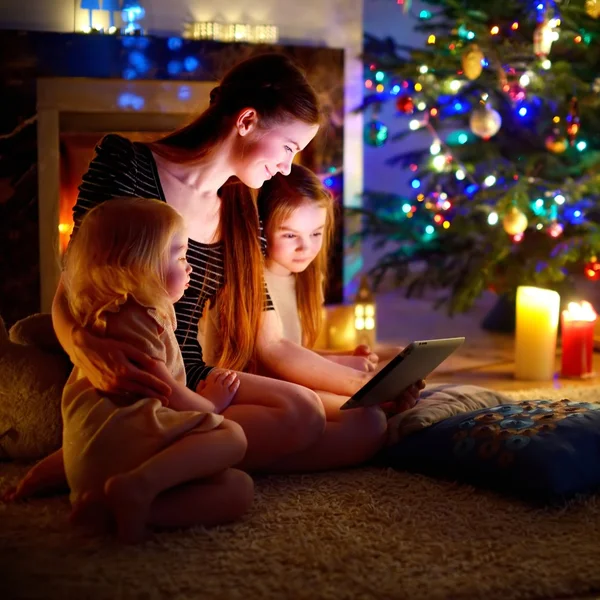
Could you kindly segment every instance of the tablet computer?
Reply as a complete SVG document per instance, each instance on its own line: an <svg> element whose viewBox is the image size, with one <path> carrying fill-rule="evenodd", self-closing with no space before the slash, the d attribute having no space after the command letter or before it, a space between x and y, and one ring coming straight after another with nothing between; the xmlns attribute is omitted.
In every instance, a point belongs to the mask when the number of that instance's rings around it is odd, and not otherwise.
<svg viewBox="0 0 600 600"><path fill-rule="evenodd" d="M378 373L370 380L342 406L341 410L377 405L382 404L396 400L403 390L420 380L425 378L433 371L465 341L464 337L416 341L409 344Z"/></svg>

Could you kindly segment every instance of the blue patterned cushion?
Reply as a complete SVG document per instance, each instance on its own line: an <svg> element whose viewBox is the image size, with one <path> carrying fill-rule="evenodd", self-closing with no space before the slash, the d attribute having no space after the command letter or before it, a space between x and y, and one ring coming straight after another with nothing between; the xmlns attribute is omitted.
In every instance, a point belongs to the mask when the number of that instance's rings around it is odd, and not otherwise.
<svg viewBox="0 0 600 600"><path fill-rule="evenodd" d="M384 450L380 458L386 464L395 468L448 477L478 485L482 485L543 502L555 501L600 487L600 404L572 402L565 400L532 400L500 405L454 416L403 438L395 445Z"/></svg>

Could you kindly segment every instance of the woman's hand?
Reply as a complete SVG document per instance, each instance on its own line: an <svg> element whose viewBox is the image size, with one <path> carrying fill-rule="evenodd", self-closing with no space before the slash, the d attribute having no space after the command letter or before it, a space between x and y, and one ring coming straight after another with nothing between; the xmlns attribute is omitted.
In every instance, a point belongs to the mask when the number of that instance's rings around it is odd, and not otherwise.
<svg viewBox="0 0 600 600"><path fill-rule="evenodd" d="M410 409L414 407L418 403L421 390L425 388L426 384L424 380L419 380L419 381L405 389L395 401L381 405L381 407L388 416L392 416Z"/></svg>
<svg viewBox="0 0 600 600"><path fill-rule="evenodd" d="M168 397L171 392L170 386L161 380L156 361L130 344L96 336L82 328L77 327L73 332L72 337L74 350L71 359L76 366L80 368L96 389L109 393L118 394L133 394L145 397L157 397L163 404L168 405Z"/></svg>

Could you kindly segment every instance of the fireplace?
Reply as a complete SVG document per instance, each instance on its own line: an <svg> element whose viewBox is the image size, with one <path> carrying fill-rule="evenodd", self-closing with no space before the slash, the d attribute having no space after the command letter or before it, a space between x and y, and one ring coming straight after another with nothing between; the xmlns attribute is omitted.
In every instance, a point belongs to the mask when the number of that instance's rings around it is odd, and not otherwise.
<svg viewBox="0 0 600 600"><path fill-rule="evenodd" d="M46 250L40 254L40 294L42 311L49 311L60 274L60 257L68 242L72 229L72 209L77 197L77 187L93 156L96 143L108 132L120 133L134 140L154 139L159 133L174 129L196 112L204 109L214 82L188 82L136 81L72 78L41 79L37 81L39 225L40 247Z"/></svg>

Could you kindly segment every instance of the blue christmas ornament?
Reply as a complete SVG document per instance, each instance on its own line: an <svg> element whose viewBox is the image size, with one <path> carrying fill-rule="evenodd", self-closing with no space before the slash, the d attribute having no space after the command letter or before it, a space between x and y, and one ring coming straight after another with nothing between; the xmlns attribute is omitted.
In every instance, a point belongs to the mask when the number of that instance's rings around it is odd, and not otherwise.
<svg viewBox="0 0 600 600"><path fill-rule="evenodd" d="M183 60L184 67L186 71L191 72L197 69L199 65L199 62L197 58L193 56L188 56Z"/></svg>
<svg viewBox="0 0 600 600"><path fill-rule="evenodd" d="M145 10L139 0L124 0L121 13L125 26L122 31L123 34L132 35L143 35L144 31L139 22L145 17Z"/></svg>
<svg viewBox="0 0 600 600"><path fill-rule="evenodd" d="M380 147L387 141L388 135L388 129L386 125L380 121L376 120L372 120L365 125L364 130L364 140L369 146Z"/></svg>
<svg viewBox="0 0 600 600"><path fill-rule="evenodd" d="M170 37L167 42L167 47L168 45L169 50L175 51L180 49L181 48L183 43L181 38L177 37Z"/></svg>

